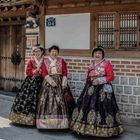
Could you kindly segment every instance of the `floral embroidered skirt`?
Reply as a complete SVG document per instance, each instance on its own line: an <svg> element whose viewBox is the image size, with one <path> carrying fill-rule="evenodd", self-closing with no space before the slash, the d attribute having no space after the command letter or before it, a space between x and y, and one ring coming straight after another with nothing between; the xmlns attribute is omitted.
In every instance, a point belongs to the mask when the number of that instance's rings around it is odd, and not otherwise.
<svg viewBox="0 0 140 140"><path fill-rule="evenodd" d="M38 130L39 129L65 129L69 128L70 115L68 110L69 106L68 108L64 95L64 91L62 89L62 84L61 86L62 81L62 77L58 75L52 75L53 80L57 83L57 87L52 87L49 83L44 80L43 85L41 91L39 95L39 101L37 111L37 118L36 122Z"/></svg>
<svg viewBox="0 0 140 140"><path fill-rule="evenodd" d="M21 124L25 125L29 125L31 126L35 125L35 121L36 111L38 96L40 88L41 90L42 81L43 83L43 78L39 76L37 77L26 77L24 81L21 86L20 92L18 93L17 94L13 104L11 110L9 118L12 122L13 123Z"/></svg>
<svg viewBox="0 0 140 140"><path fill-rule="evenodd" d="M92 81L88 81L83 90L80 96L77 101L77 106L74 110L72 116L71 129L79 134L86 135L101 137L109 137L121 134L124 130L122 125L118 107L116 101L112 86L113 85L108 84L100 85L96 87L93 86L91 82Z"/></svg>

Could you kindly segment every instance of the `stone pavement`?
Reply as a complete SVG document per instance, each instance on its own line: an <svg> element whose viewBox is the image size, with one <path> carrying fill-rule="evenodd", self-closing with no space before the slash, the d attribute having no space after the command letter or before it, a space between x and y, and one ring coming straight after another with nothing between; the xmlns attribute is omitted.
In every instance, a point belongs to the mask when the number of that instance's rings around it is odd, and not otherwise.
<svg viewBox="0 0 140 140"><path fill-rule="evenodd" d="M12 102L14 99L14 97L0 94L0 140L101 140L105 139L112 140L140 140L140 125L138 126L126 125L125 123L126 131L121 135L116 137L108 138L98 138L94 137L80 136L71 132L70 130L38 130L34 127L30 127L24 126L15 125L11 124L9 119L8 118L8 117L12 103Z"/></svg>

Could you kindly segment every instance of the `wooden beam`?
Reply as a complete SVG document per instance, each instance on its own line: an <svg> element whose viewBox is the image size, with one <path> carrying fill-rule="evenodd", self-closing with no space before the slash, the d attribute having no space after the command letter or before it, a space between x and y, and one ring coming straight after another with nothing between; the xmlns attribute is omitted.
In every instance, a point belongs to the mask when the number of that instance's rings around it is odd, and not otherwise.
<svg viewBox="0 0 140 140"><path fill-rule="evenodd" d="M12 11L2 12L0 14L0 18L13 17L18 17L16 16L25 17L28 10L29 11L33 11L35 10L31 7L29 8L24 9L15 11L10 10Z"/></svg>
<svg viewBox="0 0 140 140"><path fill-rule="evenodd" d="M73 7L59 8L47 8L45 13L48 15L51 14L61 14L76 13L92 12L96 13L94 12L114 12L129 11L140 11L140 4L136 3L131 3L133 4L122 4L106 5L86 6Z"/></svg>
<svg viewBox="0 0 140 140"><path fill-rule="evenodd" d="M0 20L0 26L15 25L25 25L26 23L26 21L22 20L24 21L21 20L19 21L3 21L1 22Z"/></svg>
<svg viewBox="0 0 140 140"><path fill-rule="evenodd" d="M3 7L10 6L10 7L14 5L18 5L27 4L34 3L34 0L17 0L13 2L8 2L2 3L1 2L0 7Z"/></svg>
<svg viewBox="0 0 140 140"><path fill-rule="evenodd" d="M44 46L45 48L45 9L46 9L45 5L44 5L40 7L41 15L40 13L39 27L39 32L40 40L40 44Z"/></svg>

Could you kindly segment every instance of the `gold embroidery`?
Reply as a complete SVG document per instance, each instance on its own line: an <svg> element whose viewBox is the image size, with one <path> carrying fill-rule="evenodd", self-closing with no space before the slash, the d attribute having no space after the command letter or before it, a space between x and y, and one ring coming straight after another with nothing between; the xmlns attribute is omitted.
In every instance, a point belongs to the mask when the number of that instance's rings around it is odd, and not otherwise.
<svg viewBox="0 0 140 140"><path fill-rule="evenodd" d="M112 115L108 114L106 118L106 122L109 127L112 127L114 122Z"/></svg>
<svg viewBox="0 0 140 140"><path fill-rule="evenodd" d="M76 120L78 116L78 111L79 113L78 108L76 108L73 110L72 119L74 122Z"/></svg>
<svg viewBox="0 0 140 140"><path fill-rule="evenodd" d="M87 122L90 124L94 124L95 122L95 114L96 114L94 110L91 110L88 114L87 118Z"/></svg>
<svg viewBox="0 0 140 140"><path fill-rule="evenodd" d="M27 116L23 114L18 114L14 112L11 112L10 115L9 119L14 123L22 124L29 125L35 125L35 118L32 116Z"/></svg>
<svg viewBox="0 0 140 140"><path fill-rule="evenodd" d="M93 94L94 90L94 86L90 86L92 87L89 87L88 91L88 95L91 96Z"/></svg>
<svg viewBox="0 0 140 140"><path fill-rule="evenodd" d="M101 137L108 137L115 136L121 134L124 130L122 126L121 125L116 127L108 128L102 128L97 126L96 128L94 125L89 125L82 122L83 123L77 122L76 121L72 128L72 130L76 131L78 134L80 133L84 135L87 135Z"/></svg>
<svg viewBox="0 0 140 140"><path fill-rule="evenodd" d="M81 122L83 117L83 113L82 109L81 109L78 116L77 121L80 122Z"/></svg>

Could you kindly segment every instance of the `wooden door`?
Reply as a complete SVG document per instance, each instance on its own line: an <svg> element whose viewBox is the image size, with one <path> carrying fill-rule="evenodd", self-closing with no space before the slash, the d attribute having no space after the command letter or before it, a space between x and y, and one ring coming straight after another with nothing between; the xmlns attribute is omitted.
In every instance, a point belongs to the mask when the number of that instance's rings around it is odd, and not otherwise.
<svg viewBox="0 0 140 140"><path fill-rule="evenodd" d="M12 91L16 89L16 88L20 88L21 83L24 78L25 62L25 30L23 25L10 25L6 26L0 26L0 86L1 90L8 91ZM14 65L11 61L11 57L13 53L13 52L17 50L17 46L19 46L18 48L22 59L19 65Z"/></svg>

